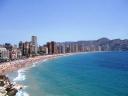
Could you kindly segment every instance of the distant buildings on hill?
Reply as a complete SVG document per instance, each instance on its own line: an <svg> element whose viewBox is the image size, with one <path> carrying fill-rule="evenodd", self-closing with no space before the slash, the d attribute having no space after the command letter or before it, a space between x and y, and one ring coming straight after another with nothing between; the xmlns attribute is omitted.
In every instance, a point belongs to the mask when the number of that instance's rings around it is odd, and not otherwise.
<svg viewBox="0 0 128 96"><path fill-rule="evenodd" d="M0 62L2 62L12 60L21 59L30 57L40 55L59 54L70 53L81 52L98 51L128 51L128 39L122 40L118 39L112 40L110 40L106 38L102 38L97 40L87 41L70 42L53 42L55 41L48 42L44 45L40 46L40 44L38 47L37 38L36 36L32 36L31 39L31 41L27 42L29 41L24 42L20 41L18 45L12 45L9 43L5 43L4 45L0 45Z"/></svg>

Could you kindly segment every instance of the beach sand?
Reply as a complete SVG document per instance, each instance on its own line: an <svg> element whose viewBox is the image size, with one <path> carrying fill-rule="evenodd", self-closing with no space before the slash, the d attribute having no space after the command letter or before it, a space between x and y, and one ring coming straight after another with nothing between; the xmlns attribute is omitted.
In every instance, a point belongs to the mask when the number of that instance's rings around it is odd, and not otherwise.
<svg viewBox="0 0 128 96"><path fill-rule="evenodd" d="M52 59L62 56L72 55L70 54L56 54L54 55L48 55L40 56L32 57L25 59L18 60L2 63L0 65L0 75L6 75L6 74L20 69L23 68L30 66L35 63L45 61L43 60L48 60Z"/></svg>

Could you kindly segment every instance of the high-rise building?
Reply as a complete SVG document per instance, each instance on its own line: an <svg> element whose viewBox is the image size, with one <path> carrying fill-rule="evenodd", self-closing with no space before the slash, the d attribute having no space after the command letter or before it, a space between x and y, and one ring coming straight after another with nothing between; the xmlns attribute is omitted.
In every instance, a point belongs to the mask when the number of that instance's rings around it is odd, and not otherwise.
<svg viewBox="0 0 128 96"><path fill-rule="evenodd" d="M8 50L11 51L13 47L10 43L5 43L4 47Z"/></svg>
<svg viewBox="0 0 128 96"><path fill-rule="evenodd" d="M35 54L36 55L38 51L38 47L37 40L37 36L32 36L32 40L31 41L33 48L32 47L33 54Z"/></svg>
<svg viewBox="0 0 128 96"><path fill-rule="evenodd" d="M74 52L78 52L78 44L76 44L78 43L74 44Z"/></svg>
<svg viewBox="0 0 128 96"><path fill-rule="evenodd" d="M35 52L33 53L34 48L32 44L32 42L27 42L29 41L24 42L20 41L19 44L19 46L18 51L22 51L21 52L21 55L26 57L33 56L31 55L36 53ZM20 53L20 52L19 52L19 53Z"/></svg>
<svg viewBox="0 0 128 96"><path fill-rule="evenodd" d="M51 43L52 49L52 54L57 54L57 49L56 42L52 41Z"/></svg>
<svg viewBox="0 0 128 96"><path fill-rule="evenodd" d="M57 44L56 42L56 53L58 54L65 53L64 50L65 52L64 47L64 45L62 43L58 42Z"/></svg>
<svg viewBox="0 0 128 96"><path fill-rule="evenodd" d="M21 59L22 57L22 52L18 47L17 52L17 59Z"/></svg>
<svg viewBox="0 0 128 96"><path fill-rule="evenodd" d="M48 50L48 54L57 54L57 49L56 42L52 41L53 42L48 42L47 45Z"/></svg>
<svg viewBox="0 0 128 96"><path fill-rule="evenodd" d="M48 50L47 46L43 45L45 46L39 46L39 54L42 55L47 55L48 54Z"/></svg>
<svg viewBox="0 0 128 96"><path fill-rule="evenodd" d="M52 54L52 47L50 42L47 42L48 54Z"/></svg>
<svg viewBox="0 0 128 96"><path fill-rule="evenodd" d="M23 42L21 40L19 43L19 49L23 49Z"/></svg>
<svg viewBox="0 0 128 96"><path fill-rule="evenodd" d="M17 58L17 50L18 49L14 48L10 51L10 59L12 60L16 60Z"/></svg>
<svg viewBox="0 0 128 96"><path fill-rule="evenodd" d="M3 60L8 60L9 58L9 51L5 48L0 48L0 62Z"/></svg>
<svg viewBox="0 0 128 96"><path fill-rule="evenodd" d="M30 42L25 42L24 44L23 51L23 55L27 57L31 56L30 55Z"/></svg>
<svg viewBox="0 0 128 96"><path fill-rule="evenodd" d="M23 55L23 54L24 50L23 52L24 48L24 44L21 40L19 43L19 50L21 50L21 55Z"/></svg>

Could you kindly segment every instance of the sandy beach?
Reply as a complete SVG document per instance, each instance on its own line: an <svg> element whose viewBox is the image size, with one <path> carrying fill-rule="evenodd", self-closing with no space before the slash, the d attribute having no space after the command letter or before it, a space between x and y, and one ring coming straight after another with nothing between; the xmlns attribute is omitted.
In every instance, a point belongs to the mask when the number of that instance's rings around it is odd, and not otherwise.
<svg viewBox="0 0 128 96"><path fill-rule="evenodd" d="M23 68L30 66L35 63L45 61L43 60L48 60L52 59L62 56L72 55L70 54L56 54L54 55L48 55L40 56L32 57L25 59L18 60L2 63L0 65L0 75L6 75L6 74L17 70Z"/></svg>

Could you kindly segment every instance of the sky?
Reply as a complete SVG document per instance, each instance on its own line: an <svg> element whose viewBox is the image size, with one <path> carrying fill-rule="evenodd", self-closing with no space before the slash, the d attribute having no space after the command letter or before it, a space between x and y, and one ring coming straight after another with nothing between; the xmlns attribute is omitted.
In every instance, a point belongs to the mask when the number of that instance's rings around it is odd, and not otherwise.
<svg viewBox="0 0 128 96"><path fill-rule="evenodd" d="M120 38L121 39L128 39L128 0L0 0L0 44L7 42L14 44L16 44L20 41L30 41L32 35L36 35L38 37L38 41L40 45L45 43L49 41L56 41L60 42L67 41L90 40L94 40L98 39L102 37L106 37L112 39Z"/></svg>

